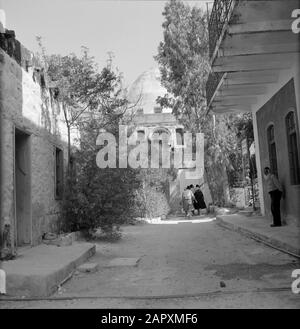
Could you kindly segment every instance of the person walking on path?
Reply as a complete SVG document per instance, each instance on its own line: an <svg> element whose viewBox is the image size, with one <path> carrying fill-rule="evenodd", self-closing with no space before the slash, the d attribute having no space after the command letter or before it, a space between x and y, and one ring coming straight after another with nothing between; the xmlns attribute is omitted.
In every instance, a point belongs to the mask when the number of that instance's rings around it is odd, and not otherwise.
<svg viewBox="0 0 300 329"><path fill-rule="evenodd" d="M269 167L265 167L264 170L264 178L266 182L267 186L267 190L270 195L271 199L271 210L273 217L273 223L270 227L277 227L282 226L281 220L280 203L282 195L282 188L280 183L275 175L271 173L271 171Z"/></svg>
<svg viewBox="0 0 300 329"><path fill-rule="evenodd" d="M193 199L193 206L191 212L194 217L195 213L195 209L196 211L195 204L197 203L196 199ZM195 197L195 190L196 190L193 184L191 184L190 187L190 189L194 195Z"/></svg>
<svg viewBox="0 0 300 329"><path fill-rule="evenodd" d="M192 191L190 186L189 186L183 191L182 196L182 201L183 207L186 217L191 217L191 213L193 209L193 202L195 199L195 197Z"/></svg>
<svg viewBox="0 0 300 329"><path fill-rule="evenodd" d="M195 199L194 206L195 210L197 210L199 216L200 214L200 210L203 209L207 209L206 204L204 200L204 196L201 190L199 185L196 185L196 189L194 193Z"/></svg>
<svg viewBox="0 0 300 329"><path fill-rule="evenodd" d="M191 185L190 186L190 190L194 193L195 192L195 188L193 184Z"/></svg>

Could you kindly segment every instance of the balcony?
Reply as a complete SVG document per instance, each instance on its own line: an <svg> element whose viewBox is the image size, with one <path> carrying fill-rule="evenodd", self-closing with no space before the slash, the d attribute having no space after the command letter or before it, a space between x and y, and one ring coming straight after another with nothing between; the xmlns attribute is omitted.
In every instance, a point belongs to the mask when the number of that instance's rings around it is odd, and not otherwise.
<svg viewBox="0 0 300 329"><path fill-rule="evenodd" d="M209 22L209 43L210 57L213 61L214 54L218 43L222 35L226 29L227 24L228 25L232 10L235 4L235 0L218 0L214 2L214 3Z"/></svg>
<svg viewBox="0 0 300 329"><path fill-rule="evenodd" d="M299 35L292 32L291 28L293 21L291 14L294 9L299 7L299 0L261 0L257 1L245 0L215 0L209 23L209 37L211 72L206 86L207 104L214 113L247 112L253 111L272 86L277 83L283 74L292 70L299 61L300 51Z"/></svg>

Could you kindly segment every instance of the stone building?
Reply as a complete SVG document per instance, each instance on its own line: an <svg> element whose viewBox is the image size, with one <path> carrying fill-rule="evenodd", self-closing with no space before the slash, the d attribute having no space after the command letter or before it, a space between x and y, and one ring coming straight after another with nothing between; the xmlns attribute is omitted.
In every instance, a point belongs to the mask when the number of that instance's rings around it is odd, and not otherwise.
<svg viewBox="0 0 300 329"><path fill-rule="evenodd" d="M67 159L67 136L63 118L63 112L60 105L55 99L55 91L47 87L43 71L31 53L21 45L15 37L15 33L6 29L4 11L1 12L0 55L0 169L1 176L0 193L1 202L0 231L2 256L16 252L17 248L36 245L40 243L44 233L59 230L60 205L63 189L63 180Z"/></svg>
<svg viewBox="0 0 300 329"><path fill-rule="evenodd" d="M161 108L156 101L159 96L163 96L168 93L165 88L161 86L160 77L160 72L158 68L153 68L140 75L130 88L129 93L129 98L131 102L137 104L137 109L134 117L134 121L137 132L144 135L150 141L155 133L159 134L163 133L167 135L170 151L171 153L176 149L185 149L184 136L184 126L180 124L172 113L172 109L166 108ZM177 170L177 177L169 182L167 194L162 198L166 198L165 203L168 203L168 207L164 207L174 214L181 210L180 202L182 193L186 186L199 184L204 194L205 200L208 205L212 200L208 186L204 180L204 171L201 173L194 169L188 169L183 166ZM204 157L204 148L201 155Z"/></svg>
<svg viewBox="0 0 300 329"><path fill-rule="evenodd" d="M284 188L284 198L282 202L282 216L289 225L300 225L300 150L299 146L300 102L300 80L299 57L300 47L299 34L292 30L294 11L300 8L300 0L251 1L219 0L214 2L209 24L210 44L210 57L212 69L207 85L208 106L215 114L253 112L253 119L261 212L271 219L270 200L263 177L263 168L269 166L278 177Z"/></svg>

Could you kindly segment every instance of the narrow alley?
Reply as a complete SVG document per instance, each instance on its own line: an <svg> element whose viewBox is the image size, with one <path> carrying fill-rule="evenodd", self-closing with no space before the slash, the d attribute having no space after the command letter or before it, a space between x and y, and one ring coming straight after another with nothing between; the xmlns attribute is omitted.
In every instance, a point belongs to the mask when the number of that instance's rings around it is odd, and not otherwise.
<svg viewBox="0 0 300 329"><path fill-rule="evenodd" d="M300 0L135 0L0 0L0 312L0 324L6 309L94 309L95 324L131 324L130 309L151 309L149 313L167 309L164 316L181 314L180 324L187 325L192 309L300 309ZM92 328L91 319L76 311L74 317L68 315L66 326L52 315L34 323L43 326L48 319L52 327L77 327L82 319L84 328ZM110 309L122 312L121 320L100 322L102 308L110 316ZM203 325L202 313L192 324ZM224 317L209 316L209 320L220 319L225 327ZM234 321L230 314L230 328Z"/></svg>

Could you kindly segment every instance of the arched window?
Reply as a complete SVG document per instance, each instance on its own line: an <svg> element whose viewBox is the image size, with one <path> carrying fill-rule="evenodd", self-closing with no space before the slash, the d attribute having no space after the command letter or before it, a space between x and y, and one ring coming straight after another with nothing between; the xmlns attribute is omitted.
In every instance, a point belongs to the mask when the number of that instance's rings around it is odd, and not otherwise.
<svg viewBox="0 0 300 329"><path fill-rule="evenodd" d="M138 140L143 140L145 137L145 130L141 129L137 131L137 136Z"/></svg>
<svg viewBox="0 0 300 329"><path fill-rule="evenodd" d="M286 117L286 124L287 138L288 146L289 158L290 174L291 184L294 185L299 185L300 183L300 170L299 161L298 150L297 133L295 115L294 111L290 111Z"/></svg>
<svg viewBox="0 0 300 329"><path fill-rule="evenodd" d="M170 132L167 128L161 127L156 128L153 132L153 134L163 135L161 134L163 134L167 136L170 136Z"/></svg>
<svg viewBox="0 0 300 329"><path fill-rule="evenodd" d="M273 173L278 177L277 155L276 148L275 138L275 134L274 125L270 125L268 128L267 132L267 136L269 152L269 156L270 166Z"/></svg>
<svg viewBox="0 0 300 329"><path fill-rule="evenodd" d="M177 128L176 131L176 145L183 146L184 144L184 132L183 128Z"/></svg>

